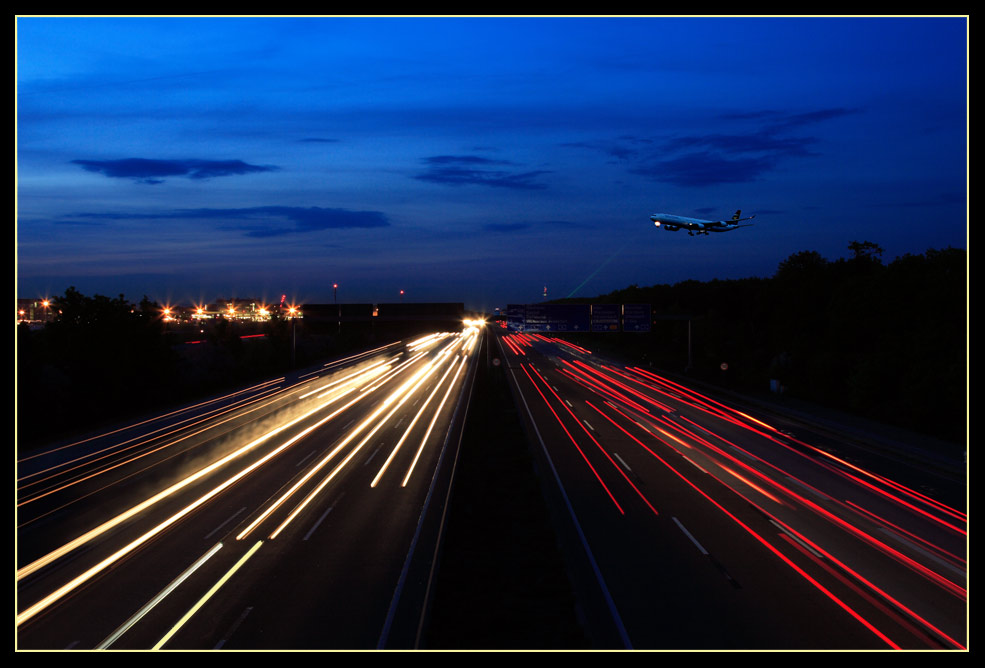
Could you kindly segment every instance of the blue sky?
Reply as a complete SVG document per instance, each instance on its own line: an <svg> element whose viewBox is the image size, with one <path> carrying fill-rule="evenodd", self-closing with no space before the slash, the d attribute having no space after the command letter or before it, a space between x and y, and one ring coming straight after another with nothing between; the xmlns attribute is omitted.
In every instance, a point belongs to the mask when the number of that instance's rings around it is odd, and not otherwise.
<svg viewBox="0 0 985 668"><path fill-rule="evenodd" d="M780 261L801 250L816 250L829 259L845 257L851 240L870 240L885 248L884 260L933 248L967 247L967 18L19 18L17 22L17 293L23 297L58 295L72 284L83 292L190 304L230 296L331 302L334 281L344 302L409 301L456 301L486 309L548 297L591 296L627 286L773 275ZM756 214L755 226L706 238L656 230L647 217L656 211L715 218Z"/></svg>

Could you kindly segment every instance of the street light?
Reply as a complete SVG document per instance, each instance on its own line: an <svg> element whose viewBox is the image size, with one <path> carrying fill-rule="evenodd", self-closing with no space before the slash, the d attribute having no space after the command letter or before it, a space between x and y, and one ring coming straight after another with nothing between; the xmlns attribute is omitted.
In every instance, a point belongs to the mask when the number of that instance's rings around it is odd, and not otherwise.
<svg viewBox="0 0 985 668"><path fill-rule="evenodd" d="M337 335L340 334L341 324L341 310L338 304L337 296L337 292L338 284L333 282L333 296L335 304L337 308Z"/></svg>
<svg viewBox="0 0 985 668"><path fill-rule="evenodd" d="M288 313L292 323L292 339L291 362L291 367L295 367L296 351L296 317L298 310L295 306L291 305L288 309Z"/></svg>

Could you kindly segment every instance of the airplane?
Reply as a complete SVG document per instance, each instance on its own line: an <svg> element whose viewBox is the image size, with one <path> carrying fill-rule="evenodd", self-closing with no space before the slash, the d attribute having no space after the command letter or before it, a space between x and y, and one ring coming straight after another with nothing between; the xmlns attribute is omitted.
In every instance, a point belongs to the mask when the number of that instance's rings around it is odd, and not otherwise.
<svg viewBox="0 0 985 668"><path fill-rule="evenodd" d="M738 225L738 221L753 219L755 215L745 218L741 218L741 209L736 211L731 220L723 221L711 221L661 213L651 215L649 220L654 221L656 226L672 232L683 228L688 230L688 234L692 236L696 233L706 235L710 232L724 232L752 225Z"/></svg>

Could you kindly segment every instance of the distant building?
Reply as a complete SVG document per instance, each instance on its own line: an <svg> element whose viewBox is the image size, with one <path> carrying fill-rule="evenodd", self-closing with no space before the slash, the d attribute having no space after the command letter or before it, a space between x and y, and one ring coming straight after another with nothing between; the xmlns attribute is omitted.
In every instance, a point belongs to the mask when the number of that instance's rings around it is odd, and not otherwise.
<svg viewBox="0 0 985 668"><path fill-rule="evenodd" d="M17 322L25 322L31 324L40 324L51 320L51 306L49 300L39 299L25 299L19 298L17 301L17 309L15 315Z"/></svg>

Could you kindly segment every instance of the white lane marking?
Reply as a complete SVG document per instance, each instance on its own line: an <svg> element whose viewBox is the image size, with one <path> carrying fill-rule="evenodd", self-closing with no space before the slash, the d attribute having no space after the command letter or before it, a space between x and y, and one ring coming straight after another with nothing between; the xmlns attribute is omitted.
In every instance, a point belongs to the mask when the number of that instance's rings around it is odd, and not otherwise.
<svg viewBox="0 0 985 668"><path fill-rule="evenodd" d="M823 559L825 557L798 537L794 535L784 527L771 518L769 521L782 532L810 552L819 559Z"/></svg>
<svg viewBox="0 0 985 668"><path fill-rule="evenodd" d="M245 619L247 615L251 612L253 608L252 606L247 606L243 612L213 649L221 649L226 642Z"/></svg>
<svg viewBox="0 0 985 668"><path fill-rule="evenodd" d="M678 528L686 535L699 550L703 555L710 555L707 551L694 537L683 525L676 517L672 517L673 521L677 524Z"/></svg>
<svg viewBox="0 0 985 668"><path fill-rule="evenodd" d="M299 467L306 461L315 454L316 450L315 452L314 450L310 452L304 457L296 464L296 467Z"/></svg>
<svg viewBox="0 0 985 668"><path fill-rule="evenodd" d="M613 452L613 454L627 471L632 472L631 468L630 467L618 454L618 453Z"/></svg>
<svg viewBox="0 0 985 668"><path fill-rule="evenodd" d="M898 534L892 530L885 527L880 527L880 531L889 536L905 544L914 550L918 552L927 558L950 570L957 575L962 577L966 576L966 571L942 559L922 548L918 545Z"/></svg>
<svg viewBox="0 0 985 668"><path fill-rule="evenodd" d="M318 519L309 531L303 536L303 541L307 541L309 538L319 526L325 518L330 513L345 494L343 490L335 500Z"/></svg>
<svg viewBox="0 0 985 668"><path fill-rule="evenodd" d="M800 487L806 491L818 497L823 500L831 500L831 497L818 490L813 488L798 480L787 475L786 479L792 483Z"/></svg>
<svg viewBox="0 0 985 668"><path fill-rule="evenodd" d="M318 519L308 532L307 532L303 538L303 541L307 541L309 538L318 527L325 518L331 511L333 507L329 507Z"/></svg>
<svg viewBox="0 0 985 668"><path fill-rule="evenodd" d="M681 456L693 466L698 469L704 473L708 474L708 471L702 467L690 458L685 455L681 454Z"/></svg>
<svg viewBox="0 0 985 668"><path fill-rule="evenodd" d="M586 537L557 471L550 456L546 445L540 433L528 404L517 380L515 372L510 369L514 384L523 403L532 426L543 451L577 533L601 590L607 606L623 645L627 649L632 649L632 644L615 603L602 575L601 570L591 550Z"/></svg>
<svg viewBox="0 0 985 668"><path fill-rule="evenodd" d="M595 431L591 424L586 420L583 420L590 430Z"/></svg>
<svg viewBox="0 0 985 668"><path fill-rule="evenodd" d="M380 449L382 445L381 441L381 445L377 446L377 447L363 465L364 467L370 463L370 462Z"/></svg>
<svg viewBox="0 0 985 668"><path fill-rule="evenodd" d="M204 540L207 540L231 521L244 511L246 510L246 507L242 507L231 516L225 521L204 537Z"/></svg>

